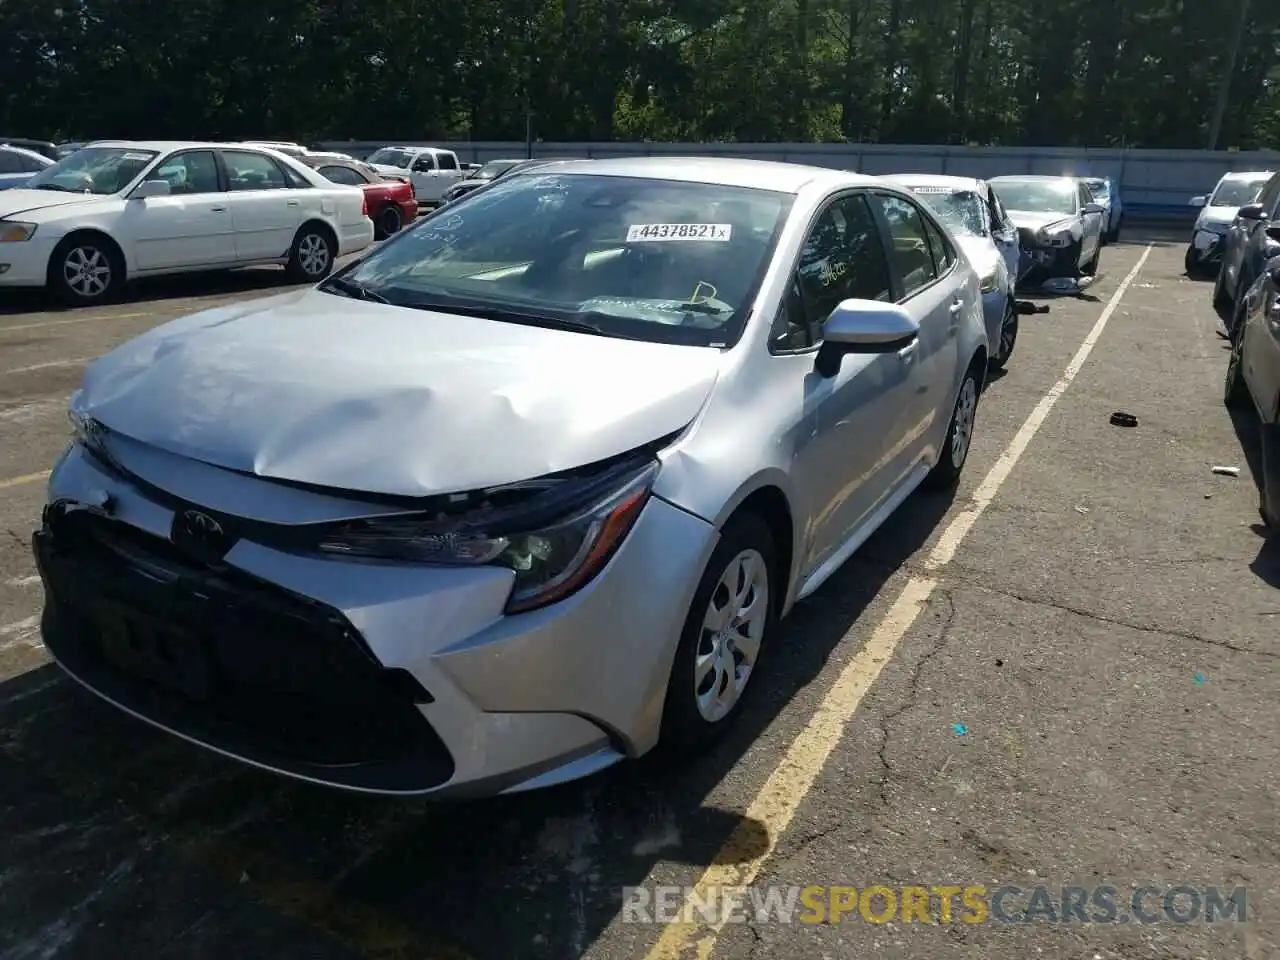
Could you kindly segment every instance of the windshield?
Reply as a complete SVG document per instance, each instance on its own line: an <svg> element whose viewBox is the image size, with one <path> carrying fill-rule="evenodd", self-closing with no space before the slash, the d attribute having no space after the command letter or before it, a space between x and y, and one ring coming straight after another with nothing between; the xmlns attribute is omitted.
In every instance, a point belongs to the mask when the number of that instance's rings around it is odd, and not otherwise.
<svg viewBox="0 0 1280 960"><path fill-rule="evenodd" d="M740 333L752 295L775 246L777 234L790 209L792 196L764 190L643 178L524 174L503 178L455 211L447 206L364 259L332 286L398 305L553 327L569 327L608 336L702 346L728 346Z"/></svg>
<svg viewBox="0 0 1280 960"><path fill-rule="evenodd" d="M484 180L490 180L509 170L520 163L522 161L516 160L498 160L485 163L482 167L473 174L473 179Z"/></svg>
<svg viewBox="0 0 1280 960"><path fill-rule="evenodd" d="M1070 215L1076 213L1078 200L1077 189L1073 181L1044 181L1013 180L991 182L991 186L1006 209L1014 211Z"/></svg>
<svg viewBox="0 0 1280 960"><path fill-rule="evenodd" d="M156 151L126 147L85 147L71 154L37 174L26 183L26 188L104 195L116 193L128 186L158 155Z"/></svg>
<svg viewBox="0 0 1280 960"><path fill-rule="evenodd" d="M1261 177L1256 179L1244 180L1240 179L1226 180L1220 183L1209 202L1209 206L1240 207L1255 201L1269 177Z"/></svg>
<svg viewBox="0 0 1280 960"><path fill-rule="evenodd" d="M379 164L401 168L409 168L413 159L413 155L407 151L394 148L381 148L368 157L366 162L373 164Z"/></svg>
<svg viewBox="0 0 1280 960"><path fill-rule="evenodd" d="M1088 179L1085 182L1093 196L1100 201L1104 201L1108 199L1110 194L1110 188L1108 182L1102 179Z"/></svg>
<svg viewBox="0 0 1280 960"><path fill-rule="evenodd" d="M911 188L916 194L920 195L927 205L952 232L961 236L983 237L988 235L988 228L984 212L984 202L975 192L968 190L957 190L947 187L936 187L920 186Z"/></svg>

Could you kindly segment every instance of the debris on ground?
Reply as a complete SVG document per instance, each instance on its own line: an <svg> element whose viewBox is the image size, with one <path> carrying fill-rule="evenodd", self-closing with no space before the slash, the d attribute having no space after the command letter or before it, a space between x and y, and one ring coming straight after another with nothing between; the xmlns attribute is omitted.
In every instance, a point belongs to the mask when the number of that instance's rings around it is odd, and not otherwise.
<svg viewBox="0 0 1280 960"><path fill-rule="evenodd" d="M961 723L953 723L953 730L957 736L964 736L967 734L968 730L965 724Z"/></svg>
<svg viewBox="0 0 1280 960"><path fill-rule="evenodd" d="M1240 467L1222 466L1216 465L1212 467L1212 474L1231 477L1238 477L1240 473Z"/></svg>
<svg viewBox="0 0 1280 960"><path fill-rule="evenodd" d="M1121 411L1116 411L1110 417L1110 422L1112 425L1129 428L1138 426L1138 418L1131 414Z"/></svg>

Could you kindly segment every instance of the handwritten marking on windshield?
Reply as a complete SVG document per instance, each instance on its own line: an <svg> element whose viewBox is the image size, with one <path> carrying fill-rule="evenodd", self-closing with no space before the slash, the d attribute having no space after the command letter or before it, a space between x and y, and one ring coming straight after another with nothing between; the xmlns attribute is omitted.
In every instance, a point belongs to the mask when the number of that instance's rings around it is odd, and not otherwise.
<svg viewBox="0 0 1280 960"><path fill-rule="evenodd" d="M704 242L728 242L731 238L732 225L728 224L686 223L664 224L629 224L625 242L697 241Z"/></svg>

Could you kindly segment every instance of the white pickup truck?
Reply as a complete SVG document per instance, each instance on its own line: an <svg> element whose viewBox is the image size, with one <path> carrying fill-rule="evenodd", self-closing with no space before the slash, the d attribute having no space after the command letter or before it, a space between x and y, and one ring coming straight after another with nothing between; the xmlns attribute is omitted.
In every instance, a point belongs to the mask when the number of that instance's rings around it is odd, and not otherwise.
<svg viewBox="0 0 1280 960"><path fill-rule="evenodd" d="M419 204L436 204L450 186L465 174L454 151L431 147L407 146L385 146L374 152L365 161L381 174L388 176L409 176Z"/></svg>

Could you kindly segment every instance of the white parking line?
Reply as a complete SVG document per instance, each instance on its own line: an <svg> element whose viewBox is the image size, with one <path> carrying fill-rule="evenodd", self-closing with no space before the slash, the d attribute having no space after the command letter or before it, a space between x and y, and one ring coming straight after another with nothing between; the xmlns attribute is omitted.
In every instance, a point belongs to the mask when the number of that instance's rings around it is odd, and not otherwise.
<svg viewBox="0 0 1280 960"><path fill-rule="evenodd" d="M26 373L46 369L86 364L97 357L91 356L90 357L72 358L54 361L49 361L10 369L0 370L0 376Z"/></svg>
<svg viewBox="0 0 1280 960"><path fill-rule="evenodd" d="M34 473L15 477L7 479L0 479L0 490L4 490L34 482L47 479L51 473L50 469Z"/></svg>
<svg viewBox="0 0 1280 960"><path fill-rule="evenodd" d="M746 887L755 880L825 765L862 700L928 602L938 583L934 577L911 577L864 647L844 668L751 803L740 822L697 883L680 916L693 917L699 912L692 907L716 902L726 888ZM923 565L928 572L938 573L950 562L961 542L986 510L1050 412L1083 367L1119 303L1149 257L1150 244L1121 283L1060 378L1041 399L973 494L971 505L951 520ZM719 911L720 923L701 925L693 921L667 925L646 960L679 960L693 950L698 958L708 958L729 911ZM760 844L760 825L764 825L766 841Z"/></svg>
<svg viewBox="0 0 1280 960"><path fill-rule="evenodd" d="M22 588L39 583L41 579L39 575L30 575L22 577L9 578L4 581L5 586L17 588Z"/></svg>
<svg viewBox="0 0 1280 960"><path fill-rule="evenodd" d="M152 315L144 312L77 317L68 319L35 322L11 326L0 326L0 334L50 327L80 324L99 321L120 320L145 317Z"/></svg>

